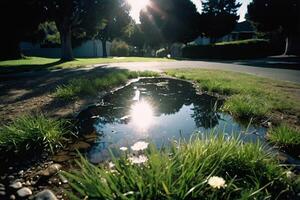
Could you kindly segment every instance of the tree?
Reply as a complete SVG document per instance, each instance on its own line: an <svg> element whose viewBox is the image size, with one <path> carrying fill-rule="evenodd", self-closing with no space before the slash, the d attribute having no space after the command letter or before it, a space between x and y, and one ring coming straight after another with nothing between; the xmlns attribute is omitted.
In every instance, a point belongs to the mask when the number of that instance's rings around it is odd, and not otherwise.
<svg viewBox="0 0 300 200"><path fill-rule="evenodd" d="M143 47L145 43L145 35L141 28L141 24L136 24L134 20L132 20L130 24L126 28L122 37L122 39L132 46L138 47L139 49L143 48Z"/></svg>
<svg viewBox="0 0 300 200"><path fill-rule="evenodd" d="M21 58L22 56L20 51L19 44L22 40L32 40L32 33L34 33L41 21L41 12L39 12L39 1L35 0L24 0L20 1L16 0L1 0L0 5L0 14L1 32L1 36L0 40L1 44L0 49L0 59L14 59Z"/></svg>
<svg viewBox="0 0 300 200"><path fill-rule="evenodd" d="M45 20L54 21L57 27L60 34L61 42L61 47L62 51L61 60L66 61L73 60L72 41L72 33L77 30L79 30L85 34L86 34L86 37L93 37L101 27L103 24L103 14L102 14L105 9L106 4L110 2L109 0L44 0L41 5L44 13Z"/></svg>
<svg viewBox="0 0 300 200"><path fill-rule="evenodd" d="M157 36L161 35L164 41L168 43L178 42L187 43L195 39L199 34L199 27L198 20L200 15L197 11L196 6L189 0L151 0L149 5L146 10L142 11L140 19L143 29L147 29L149 24L151 32L154 32L156 37ZM147 30L143 31L147 34Z"/></svg>
<svg viewBox="0 0 300 200"><path fill-rule="evenodd" d="M256 27L258 31L265 32L269 32L281 29L283 30L283 33L286 37L286 47L285 54L296 54L300 55L300 11L300 1L298 0L253 0L253 2L249 4L248 9L248 18L253 22Z"/></svg>
<svg viewBox="0 0 300 200"><path fill-rule="evenodd" d="M145 45L151 47L151 48L155 48L160 47L161 44L165 42L163 38L162 32L158 26L156 25L156 21L158 20L155 20L153 15L149 14L152 12L150 10L153 8L149 7L148 6L147 10L143 10L140 12L140 16L141 26L140 24L141 29L144 34L145 38Z"/></svg>
<svg viewBox="0 0 300 200"><path fill-rule="evenodd" d="M97 36L102 42L103 52L103 57L107 57L106 44L107 40L112 40L117 37L121 37L124 33L132 20L129 14L130 10L130 8L128 4L125 0L110 0L108 4L107 3L103 16L104 14L105 23L104 27L98 31Z"/></svg>
<svg viewBox="0 0 300 200"><path fill-rule="evenodd" d="M241 4L236 2L236 0L202 0L202 5L203 7L201 17L201 24L203 27L203 32L205 36L213 38L214 40L230 33L234 28L239 18L238 14L237 16L237 11Z"/></svg>

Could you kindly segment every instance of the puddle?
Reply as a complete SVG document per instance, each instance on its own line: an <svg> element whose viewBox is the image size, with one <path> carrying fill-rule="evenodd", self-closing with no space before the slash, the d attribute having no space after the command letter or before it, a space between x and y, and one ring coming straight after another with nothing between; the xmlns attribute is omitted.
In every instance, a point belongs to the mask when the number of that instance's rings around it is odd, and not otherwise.
<svg viewBox="0 0 300 200"><path fill-rule="evenodd" d="M88 152L88 156L91 162L96 163L100 162L109 156L108 148L114 149L124 146L128 147L137 141L142 140L150 141L157 145L158 147L168 142L169 140L182 138L189 139L192 134L198 131L204 133L210 133L213 129L215 134L225 131L226 137L230 137L234 133L240 133L243 140L247 141L255 141L264 137L266 129L262 127L246 126L236 121L231 115L217 111L222 106L223 102L215 97L204 94L197 94L196 90L191 83L179 80L164 78L156 78L154 79L142 79L110 94L104 97L99 105L92 106L81 112L78 116L80 123L79 130L84 133L89 133L96 131L98 135L98 139Z"/></svg>

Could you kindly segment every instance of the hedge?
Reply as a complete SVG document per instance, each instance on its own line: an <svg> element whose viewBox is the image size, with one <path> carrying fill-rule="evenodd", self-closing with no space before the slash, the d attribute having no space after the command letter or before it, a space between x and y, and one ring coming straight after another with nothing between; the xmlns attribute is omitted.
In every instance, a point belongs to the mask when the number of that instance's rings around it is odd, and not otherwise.
<svg viewBox="0 0 300 200"><path fill-rule="evenodd" d="M184 58L197 59L241 59L256 58L260 58L280 54L280 49L279 45L271 44L268 40L256 39L249 40L245 40L229 42L225 42L208 45L199 45L187 46L182 49L182 54Z"/></svg>

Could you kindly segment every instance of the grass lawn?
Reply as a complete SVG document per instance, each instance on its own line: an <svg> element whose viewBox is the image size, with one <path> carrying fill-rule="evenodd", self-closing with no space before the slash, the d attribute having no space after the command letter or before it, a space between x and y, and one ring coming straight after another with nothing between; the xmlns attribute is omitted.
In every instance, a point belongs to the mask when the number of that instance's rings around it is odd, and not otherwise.
<svg viewBox="0 0 300 200"><path fill-rule="evenodd" d="M88 65L108 63L131 62L142 62L161 61L159 62L166 61L172 61L172 59L161 58L135 57L121 57L117 58L113 57L105 58L79 58L73 61L65 62L61 63L59 59L54 58L32 57L28 57L24 59L0 61L0 73L12 73L18 71L27 71L43 69L48 69L69 68L83 67Z"/></svg>
<svg viewBox="0 0 300 200"><path fill-rule="evenodd" d="M300 89L300 85L281 81L272 80L267 78L263 78L252 75L226 71L216 70L204 70L200 69L180 70L167 70L166 74L176 77L196 81L199 86L205 91L219 94L227 96L227 99L223 108L224 110L229 112L239 118L244 119L248 119L252 118L257 119L267 118L273 111L288 112L300 116L300 100L299 95Z"/></svg>
<svg viewBox="0 0 300 200"><path fill-rule="evenodd" d="M297 131L290 127L288 127L290 122L288 116L295 116L296 121L299 121L300 115L300 85L298 84L279 81L259 77L252 75L226 71L216 70L203 70L198 69L180 70L175 69L173 70L167 70L167 74L178 78L192 80L196 82L202 90L212 93L220 94L225 96L226 100L222 108L222 110L230 113L237 118L248 121L252 119L257 122L261 122L263 120L276 118L275 114L285 115L284 119L280 119L280 123L285 123L288 125L276 127L269 133L269 140L273 143L281 146L287 149L294 148L299 146L300 137L299 128ZM299 126L298 122L293 122L296 124L290 124L292 126Z"/></svg>
<svg viewBox="0 0 300 200"><path fill-rule="evenodd" d="M120 71L108 73L101 77L98 76L94 77L93 76L81 78L77 78L70 80L67 84L63 85L57 87L55 93L54 91L54 96L61 99L66 100L70 100L78 98L84 96L93 96L97 95L100 91L107 90L114 87L119 86L126 83L130 79L141 77L156 77L160 75L156 72L146 71L142 71L140 72L124 70L118 70Z"/></svg>

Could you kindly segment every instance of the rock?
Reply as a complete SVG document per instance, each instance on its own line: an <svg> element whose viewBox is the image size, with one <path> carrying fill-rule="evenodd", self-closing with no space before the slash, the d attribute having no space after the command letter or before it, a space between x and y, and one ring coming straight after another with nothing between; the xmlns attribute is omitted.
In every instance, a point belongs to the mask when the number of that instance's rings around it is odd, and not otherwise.
<svg viewBox="0 0 300 200"><path fill-rule="evenodd" d="M13 180L14 178L14 176L13 175L9 175L7 178L10 180Z"/></svg>
<svg viewBox="0 0 300 200"><path fill-rule="evenodd" d="M22 198L27 197L31 195L32 195L32 191L28 188L26 187L24 187L22 188L17 191L17 195Z"/></svg>
<svg viewBox="0 0 300 200"><path fill-rule="evenodd" d="M0 191L1 191L5 190L5 185L0 183Z"/></svg>
<svg viewBox="0 0 300 200"><path fill-rule="evenodd" d="M93 133L86 135L83 136L86 142L95 142L97 140L98 136L96 132L93 132Z"/></svg>
<svg viewBox="0 0 300 200"><path fill-rule="evenodd" d="M285 154L281 153L280 153L277 155L277 159L282 162L287 162L288 158Z"/></svg>
<svg viewBox="0 0 300 200"><path fill-rule="evenodd" d="M82 141L80 141L70 146L70 150L72 151L77 150L84 150L90 148L91 146L90 144Z"/></svg>
<svg viewBox="0 0 300 200"><path fill-rule="evenodd" d="M22 183L18 181L19 182L15 182L9 185L10 188L18 190L17 189L23 188L22 187Z"/></svg>
<svg viewBox="0 0 300 200"><path fill-rule="evenodd" d="M3 196L5 196L6 195L5 191L0 191L0 197Z"/></svg>
<svg viewBox="0 0 300 200"><path fill-rule="evenodd" d="M56 162L60 162L59 163L68 161L69 160L73 157L69 155L55 155L55 157L54 155L52 159Z"/></svg>
<svg viewBox="0 0 300 200"><path fill-rule="evenodd" d="M27 180L25 183L26 186L31 186L31 182Z"/></svg>
<svg viewBox="0 0 300 200"><path fill-rule="evenodd" d="M53 193L51 190L45 189L47 190L43 190L43 191L38 193L37 195L36 193L35 200L57 200L57 198Z"/></svg>
<svg viewBox="0 0 300 200"><path fill-rule="evenodd" d="M10 200L15 200L16 199L15 195L11 195L10 198Z"/></svg>
<svg viewBox="0 0 300 200"><path fill-rule="evenodd" d="M69 182L68 181L64 176L60 175L60 179L64 185L65 184Z"/></svg>
<svg viewBox="0 0 300 200"><path fill-rule="evenodd" d="M24 170L20 170L18 173L18 175L23 175L24 174Z"/></svg>
<svg viewBox="0 0 300 200"><path fill-rule="evenodd" d="M38 173L40 176L49 177L59 172L59 171L62 167L62 165L58 164L53 164L49 166L44 170L42 170L39 172Z"/></svg>

